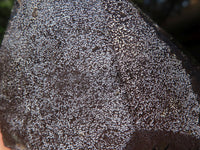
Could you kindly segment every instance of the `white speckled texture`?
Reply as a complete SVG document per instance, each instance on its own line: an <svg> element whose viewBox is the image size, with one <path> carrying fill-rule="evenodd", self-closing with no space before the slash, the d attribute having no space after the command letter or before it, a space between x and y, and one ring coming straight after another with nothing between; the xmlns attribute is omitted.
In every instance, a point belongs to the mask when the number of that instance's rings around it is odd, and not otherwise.
<svg viewBox="0 0 200 150"><path fill-rule="evenodd" d="M189 76L169 45L158 37L154 26L145 21L138 10L130 3L125 0L63 0L59 1L45 0L22 0L21 6L17 10L17 14L13 17L3 41L0 53L0 81L0 113L1 125L6 122L7 126L3 127L17 142L22 143L30 150L42 149L118 149L122 149L130 139L132 133L136 130L144 129L149 130L164 130L190 134L198 138L200 137L199 114L199 106L196 95L193 91Z"/></svg>

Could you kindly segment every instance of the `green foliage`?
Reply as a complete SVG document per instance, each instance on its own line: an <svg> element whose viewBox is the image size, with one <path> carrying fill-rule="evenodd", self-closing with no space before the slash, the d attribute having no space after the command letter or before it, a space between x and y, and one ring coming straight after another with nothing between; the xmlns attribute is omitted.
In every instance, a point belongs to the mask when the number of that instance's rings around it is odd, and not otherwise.
<svg viewBox="0 0 200 150"><path fill-rule="evenodd" d="M13 3L13 0L3 0L1 1L0 2L0 7L3 8L11 8Z"/></svg>
<svg viewBox="0 0 200 150"><path fill-rule="evenodd" d="M5 32L7 26L8 20L10 16L11 11L13 4L14 0L0 0L0 45L3 38L3 36Z"/></svg>

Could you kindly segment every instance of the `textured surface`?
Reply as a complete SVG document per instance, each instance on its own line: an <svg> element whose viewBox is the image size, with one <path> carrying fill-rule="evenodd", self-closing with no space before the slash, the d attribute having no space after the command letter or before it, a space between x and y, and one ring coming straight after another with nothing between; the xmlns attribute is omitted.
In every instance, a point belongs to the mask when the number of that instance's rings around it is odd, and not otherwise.
<svg viewBox="0 0 200 150"><path fill-rule="evenodd" d="M16 14L12 19L2 44L0 54L0 83L0 122L3 133L7 139L8 145L13 146L17 143L22 144L29 149L105 149L122 149L130 139L135 130L164 130L189 134L199 139L200 135L199 116L199 106L196 95L193 91L189 76L169 45L158 37L154 26L144 20L143 16L132 4L125 0L94 0L58 1L22 0Z"/></svg>

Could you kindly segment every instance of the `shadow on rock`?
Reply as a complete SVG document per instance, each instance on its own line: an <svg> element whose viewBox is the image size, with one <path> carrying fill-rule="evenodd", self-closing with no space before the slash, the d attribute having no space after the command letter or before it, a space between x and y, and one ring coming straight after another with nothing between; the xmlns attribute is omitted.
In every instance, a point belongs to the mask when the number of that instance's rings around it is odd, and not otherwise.
<svg viewBox="0 0 200 150"><path fill-rule="evenodd" d="M126 150L200 150L200 140L197 139L193 137L194 136L180 134L171 132L163 131L136 131L132 136L131 140L130 140L125 149Z"/></svg>

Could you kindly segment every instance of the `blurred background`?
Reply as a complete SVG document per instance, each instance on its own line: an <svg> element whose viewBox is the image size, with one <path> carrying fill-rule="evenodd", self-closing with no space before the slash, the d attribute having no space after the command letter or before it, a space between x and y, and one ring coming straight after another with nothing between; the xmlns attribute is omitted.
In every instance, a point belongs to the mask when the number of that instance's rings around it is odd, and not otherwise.
<svg viewBox="0 0 200 150"><path fill-rule="evenodd" d="M162 28L172 36L175 40L183 46L182 50L185 54L189 56L193 63L198 64L200 63L200 0L131 0L135 2L136 2L138 6L156 22ZM0 44L1 42L7 25L11 10L14 0L0 0Z"/></svg>
<svg viewBox="0 0 200 150"><path fill-rule="evenodd" d="M5 31L7 26L9 17L10 17L11 11L13 4L14 0L0 0L0 44L1 44L3 37Z"/></svg>

